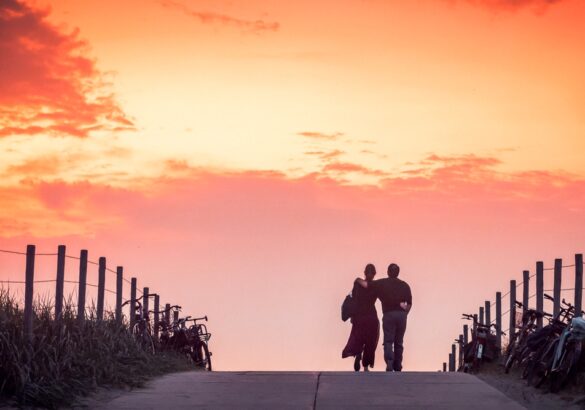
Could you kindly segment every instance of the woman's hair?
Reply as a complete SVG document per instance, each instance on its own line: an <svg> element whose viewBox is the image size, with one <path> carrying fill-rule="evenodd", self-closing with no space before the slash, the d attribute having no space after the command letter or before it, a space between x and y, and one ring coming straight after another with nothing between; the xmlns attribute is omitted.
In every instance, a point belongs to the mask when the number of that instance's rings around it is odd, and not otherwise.
<svg viewBox="0 0 585 410"><path fill-rule="evenodd" d="M369 275L374 276L376 273L376 269L374 265L370 263L366 265L364 272L365 275Z"/></svg>

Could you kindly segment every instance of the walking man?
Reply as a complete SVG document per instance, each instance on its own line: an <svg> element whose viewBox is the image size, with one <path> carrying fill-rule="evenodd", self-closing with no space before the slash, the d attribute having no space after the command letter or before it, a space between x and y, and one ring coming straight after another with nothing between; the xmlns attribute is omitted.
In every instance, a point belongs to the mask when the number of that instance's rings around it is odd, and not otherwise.
<svg viewBox="0 0 585 410"><path fill-rule="evenodd" d="M386 371L402 371L403 347L403 341L407 323L407 316L412 306L412 296L410 288L408 284L398 278L400 267L396 264L392 263L388 267L387 273L389 277L369 282L361 278L357 278L356 282L364 288L371 288L376 296L381 301L383 313L384 351L384 356L386 363Z"/></svg>

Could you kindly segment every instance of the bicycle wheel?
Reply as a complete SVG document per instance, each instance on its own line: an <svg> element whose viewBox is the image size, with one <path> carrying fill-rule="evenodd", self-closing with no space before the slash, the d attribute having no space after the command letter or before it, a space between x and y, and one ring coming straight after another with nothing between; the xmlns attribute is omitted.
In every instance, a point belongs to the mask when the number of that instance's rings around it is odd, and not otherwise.
<svg viewBox="0 0 585 410"><path fill-rule="evenodd" d="M532 364L534 361L534 359L532 358L528 358L522 371L521 378L522 379L527 380L531 369L532 368Z"/></svg>
<svg viewBox="0 0 585 410"><path fill-rule="evenodd" d="M521 364L524 366L522 370L521 379L522 379L526 380L532 367L535 360L536 354L538 352L530 352L523 360Z"/></svg>
<svg viewBox="0 0 585 410"><path fill-rule="evenodd" d="M212 370L211 363L211 354L206 343L202 341L194 348L194 354L193 359L196 366L204 369L210 371Z"/></svg>
<svg viewBox="0 0 585 410"><path fill-rule="evenodd" d="M550 392L556 393L561 390L572 375L573 374L581 354L581 349L580 342L573 342L568 345L560 360L558 367L553 371L551 371L550 378Z"/></svg>
<svg viewBox="0 0 585 410"><path fill-rule="evenodd" d="M552 365L554 358L555 349L559 340L557 339L549 344L543 355L537 358L534 363L533 367L528 375L527 381L529 385L536 387L540 387L547 378L549 376Z"/></svg>
<svg viewBox="0 0 585 410"><path fill-rule="evenodd" d="M211 352L209 351L207 343L203 342L202 341L203 354L204 368L208 371L212 371Z"/></svg>
<svg viewBox="0 0 585 410"><path fill-rule="evenodd" d="M516 354L516 344L517 336L515 333L511 338L511 339L506 350L506 358L504 368L505 373L508 374L514 362Z"/></svg>

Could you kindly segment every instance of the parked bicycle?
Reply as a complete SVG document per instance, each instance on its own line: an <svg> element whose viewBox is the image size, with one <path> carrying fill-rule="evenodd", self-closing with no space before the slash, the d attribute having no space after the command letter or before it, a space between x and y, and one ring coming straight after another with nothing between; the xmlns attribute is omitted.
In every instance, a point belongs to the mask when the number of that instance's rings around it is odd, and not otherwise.
<svg viewBox="0 0 585 410"><path fill-rule="evenodd" d="M193 355L192 357L195 365L212 372L212 367L211 358L212 354L209 350L208 343L211 337L211 333L209 333L205 324L201 323L197 323L197 321L208 320L207 316L203 316L205 317L189 319L187 321L191 321L195 324L189 327Z"/></svg>
<svg viewBox="0 0 585 410"><path fill-rule="evenodd" d="M199 322L208 320L207 316L196 318L188 316L169 323L166 317L170 315L171 310L177 312L181 311L181 306L175 305L163 310L145 312L140 302L135 300L134 324L131 331L136 341L148 352L154 354L156 350L173 350L184 355L195 365L211 372L212 368L211 359L212 354L209 350L208 343L211 337L205 324ZM162 315L162 317L158 322L158 328L153 331L150 321L149 314ZM125 301L122 306L128 305L131 301ZM190 322L194 324L188 326Z"/></svg>
<svg viewBox="0 0 585 410"><path fill-rule="evenodd" d="M155 354L155 348L150 321L147 315L144 314L141 303L137 300L135 300L134 325L132 326L131 333L138 344L147 352L151 354ZM131 302L130 299L122 304L122 307Z"/></svg>
<svg viewBox="0 0 585 410"><path fill-rule="evenodd" d="M462 370L465 372L477 373L479 370L483 361L490 361L497 357L496 337L492 334L491 329L496 327L495 323L486 325L478 322L474 315L467 314L463 314L462 319L473 321L472 340L464 349L464 362Z"/></svg>
<svg viewBox="0 0 585 410"><path fill-rule="evenodd" d="M545 317L553 317L549 314L532 309L526 309L522 315L522 323L519 329L510 336L510 340L505 354L504 367L505 373L509 373L510 369L517 363L522 364L527 357L530 351L527 342L530 336L537 328L537 319ZM524 306L521 302L516 301L516 306L523 310Z"/></svg>
<svg viewBox="0 0 585 410"><path fill-rule="evenodd" d="M159 333L158 338L160 347L164 348L169 345L169 340L173 334L173 328L170 317L171 312L181 312L182 307L178 305L174 305L162 310L157 311L159 312L154 312L154 314L162 315L159 321ZM166 318L169 317L169 320Z"/></svg>
<svg viewBox="0 0 585 410"><path fill-rule="evenodd" d="M581 317L574 317L571 321L570 325L565 328L558 341L553 361L550 372L550 388L551 392L558 392L576 372L579 361L581 357L583 344L585 337L585 320Z"/></svg>
<svg viewBox="0 0 585 410"><path fill-rule="evenodd" d="M526 365L527 383L539 388L546 380L550 380L550 391L559 391L572 375L579 359L584 336L585 322L582 318L575 318L580 320L574 320L574 307L563 299L559 314L550 320L550 324L535 332L533 337L540 347L536 350ZM549 300L554 301L555 299L545 293L544 297Z"/></svg>

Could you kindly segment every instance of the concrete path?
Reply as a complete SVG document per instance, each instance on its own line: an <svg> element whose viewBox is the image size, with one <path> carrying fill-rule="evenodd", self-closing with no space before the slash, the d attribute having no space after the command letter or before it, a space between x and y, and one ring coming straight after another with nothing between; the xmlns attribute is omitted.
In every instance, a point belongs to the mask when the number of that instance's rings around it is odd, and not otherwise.
<svg viewBox="0 0 585 410"><path fill-rule="evenodd" d="M185 409L189 408L214 409L378 409L386 408L407 409L487 409L508 410L524 408L492 387L473 376L459 373L415 372L391 373L378 372L364 373L342 372L189 372L168 375L153 382L146 388L125 393L99 404L88 404L90 408L107 409Z"/></svg>

